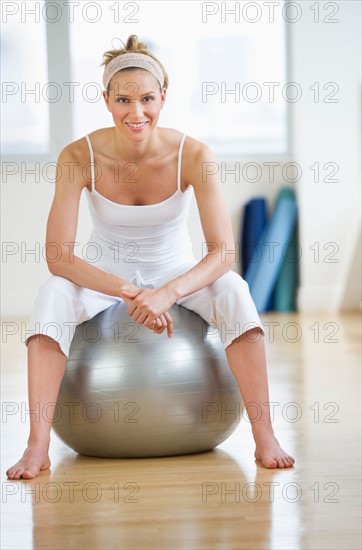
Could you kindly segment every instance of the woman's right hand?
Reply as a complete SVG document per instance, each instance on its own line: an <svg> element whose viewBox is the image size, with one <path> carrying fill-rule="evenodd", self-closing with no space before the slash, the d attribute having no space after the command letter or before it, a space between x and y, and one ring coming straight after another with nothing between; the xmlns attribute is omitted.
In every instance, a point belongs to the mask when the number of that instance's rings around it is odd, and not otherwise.
<svg viewBox="0 0 362 550"><path fill-rule="evenodd" d="M163 333L167 328L168 336L172 337L173 332L172 327L173 329L173 321L171 315L166 311L159 317L155 321L153 327L146 327L158 334ZM127 282L126 284L122 285L121 291L131 292L140 291L137 287L131 283ZM122 294L122 298L128 306L132 303L132 299L126 297Z"/></svg>
<svg viewBox="0 0 362 550"><path fill-rule="evenodd" d="M171 338L173 334L173 321L171 316L167 311L155 320L155 328L151 328L151 331L152 330L158 334L161 334L166 328L167 330L168 336Z"/></svg>

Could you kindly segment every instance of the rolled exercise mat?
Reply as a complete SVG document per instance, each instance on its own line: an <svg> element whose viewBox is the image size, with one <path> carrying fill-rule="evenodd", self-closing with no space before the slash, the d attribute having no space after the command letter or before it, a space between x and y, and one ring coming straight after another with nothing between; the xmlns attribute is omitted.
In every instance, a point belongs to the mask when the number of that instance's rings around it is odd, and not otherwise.
<svg viewBox="0 0 362 550"><path fill-rule="evenodd" d="M300 253L298 244L297 227L297 221L296 219L293 235L283 251L284 261L273 292L274 302L274 307L276 311L287 312L291 312L296 311L296 291L298 286L299 256Z"/></svg>
<svg viewBox="0 0 362 550"><path fill-rule="evenodd" d="M260 312L266 311L284 259L283 254L283 249L290 239L295 223L297 212L297 207L294 192L288 188L283 188L278 195L273 213L259 240L258 250L260 257L255 261L250 262L244 277L249 285L249 288L257 309Z"/></svg>
<svg viewBox="0 0 362 550"><path fill-rule="evenodd" d="M258 261L258 257L260 252L259 240L268 222L267 207L267 202L265 198L261 197L255 197L248 202L245 206L241 240L241 249L240 256L242 259L242 267L241 271L243 277L246 272L249 265L252 261ZM274 293L272 293L266 308L267 311L273 311Z"/></svg>
<svg viewBox="0 0 362 550"><path fill-rule="evenodd" d="M241 244L242 272L243 277L251 261L255 261L258 253L258 242L267 224L267 215L266 198L253 198L245 205L244 212L244 217L242 227Z"/></svg>

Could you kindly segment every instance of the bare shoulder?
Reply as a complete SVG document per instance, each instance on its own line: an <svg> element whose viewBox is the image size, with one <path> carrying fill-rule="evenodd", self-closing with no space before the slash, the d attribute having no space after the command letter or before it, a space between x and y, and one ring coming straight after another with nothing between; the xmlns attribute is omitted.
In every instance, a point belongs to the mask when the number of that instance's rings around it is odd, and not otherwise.
<svg viewBox="0 0 362 550"><path fill-rule="evenodd" d="M88 146L85 136L69 144L62 149L59 155L59 162L70 162L68 161L78 162L84 165L86 162L90 162L90 155Z"/></svg>
<svg viewBox="0 0 362 550"><path fill-rule="evenodd" d="M208 145L192 137L193 136L186 135L184 147L185 152L188 156L189 153L191 156L196 154L197 156L202 157L213 155L212 151Z"/></svg>
<svg viewBox="0 0 362 550"><path fill-rule="evenodd" d="M192 161L203 159L212 158L213 154L211 150L207 145L187 134L186 134L183 148L182 159L183 164L189 163L192 164ZM160 128L159 131L163 139L166 146L171 148L174 150L180 143L183 133L181 131L169 128Z"/></svg>
<svg viewBox="0 0 362 550"><path fill-rule="evenodd" d="M216 171L212 169L218 162L215 155L208 145L188 135L185 140L183 152L183 172L188 184L195 186L197 183L202 181L205 172Z"/></svg>
<svg viewBox="0 0 362 550"><path fill-rule="evenodd" d="M90 183L90 170L88 169L90 162L90 152L85 136L69 144L62 149L59 155L57 163L58 168L65 177L66 181L72 181L78 184L82 187L84 187Z"/></svg>

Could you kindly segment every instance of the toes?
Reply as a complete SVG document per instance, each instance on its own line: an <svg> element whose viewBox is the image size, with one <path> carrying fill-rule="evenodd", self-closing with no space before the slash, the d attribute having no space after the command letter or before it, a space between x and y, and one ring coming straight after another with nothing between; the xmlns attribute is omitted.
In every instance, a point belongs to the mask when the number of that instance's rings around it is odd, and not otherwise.
<svg viewBox="0 0 362 550"><path fill-rule="evenodd" d="M277 468L278 466L277 460L270 456L266 457L262 460L262 462L263 466L267 468L272 469Z"/></svg>
<svg viewBox="0 0 362 550"><path fill-rule="evenodd" d="M294 458L288 455L285 459L287 462L289 467L292 467L293 466L295 461Z"/></svg>
<svg viewBox="0 0 362 550"><path fill-rule="evenodd" d="M285 456L281 456L276 458L277 466L279 468L288 468L293 466L294 464L294 459L291 457L287 455Z"/></svg>
<svg viewBox="0 0 362 550"><path fill-rule="evenodd" d="M22 474L23 479L32 479L36 477L37 473L32 472L29 468L28 470L25 470Z"/></svg>
<svg viewBox="0 0 362 550"><path fill-rule="evenodd" d="M295 460L293 457L287 454L280 447L277 449L270 449L269 452L264 452L262 453L256 450L254 454L256 460L260 461L265 468L272 469L280 468L281 469L293 467Z"/></svg>
<svg viewBox="0 0 362 550"><path fill-rule="evenodd" d="M6 474L9 480L10 479L14 479L16 475L19 470L19 467L16 465L7 470Z"/></svg>
<svg viewBox="0 0 362 550"><path fill-rule="evenodd" d="M22 478L25 479L31 479L35 478L38 473L37 471L33 471L29 468L26 470L22 470L21 468L17 468L14 470L8 470L7 473L7 478L10 479L18 480Z"/></svg>

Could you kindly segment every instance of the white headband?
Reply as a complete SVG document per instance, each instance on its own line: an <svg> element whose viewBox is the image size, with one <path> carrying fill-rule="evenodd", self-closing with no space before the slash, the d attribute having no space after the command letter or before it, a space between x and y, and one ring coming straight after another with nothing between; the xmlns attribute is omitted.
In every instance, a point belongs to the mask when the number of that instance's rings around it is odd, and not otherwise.
<svg viewBox="0 0 362 550"><path fill-rule="evenodd" d="M107 90L108 85L112 77L119 71L126 68L133 67L144 69L154 75L160 84L161 88L164 86L164 77L163 72L159 64L149 55L138 53L124 53L126 54L121 54L111 60L105 67L103 78L104 89Z"/></svg>

